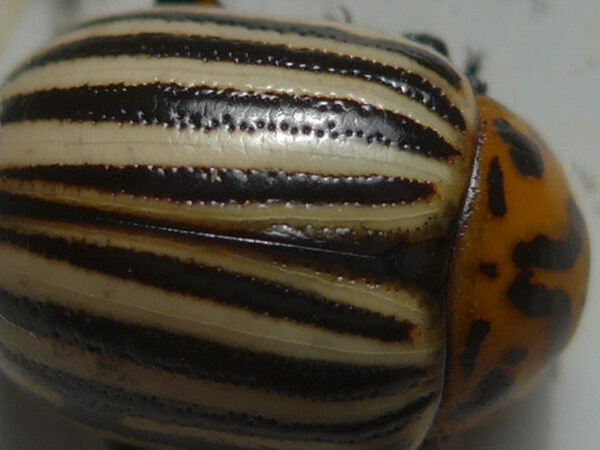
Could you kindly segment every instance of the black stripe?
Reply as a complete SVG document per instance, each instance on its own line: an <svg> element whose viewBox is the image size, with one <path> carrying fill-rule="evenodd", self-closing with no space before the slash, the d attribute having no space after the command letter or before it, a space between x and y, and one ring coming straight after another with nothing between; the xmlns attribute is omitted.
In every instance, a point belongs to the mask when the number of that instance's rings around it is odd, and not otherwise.
<svg viewBox="0 0 600 450"><path fill-rule="evenodd" d="M513 260L516 266L520 268L523 272L527 272L536 267L547 270L556 271L565 271L571 269L575 264L583 248L585 232L585 223L582 215L575 201L571 197L567 202L566 208L569 219L569 227L568 234L564 240L554 240L541 233L529 241L524 241L517 244L513 251Z"/></svg>
<svg viewBox="0 0 600 450"><path fill-rule="evenodd" d="M352 101L290 96L283 94L254 94L229 90L216 90L208 88L183 88L176 85L154 84L139 86L112 85L48 90L12 97L1 104L0 122L5 124L29 120L66 120L80 122L116 122L135 125L160 124L179 129L192 128L207 132L218 129L250 133L283 133L293 135L315 136L320 139L343 140L356 140L367 144L376 143L422 154L439 159L446 159L460 153L432 129L424 127L408 118Z"/></svg>
<svg viewBox="0 0 600 450"><path fill-rule="evenodd" d="M411 203L426 200L435 194L435 188L429 183L400 178L377 176L354 176L340 177L279 171L223 169L189 167L126 166L122 167L91 165L79 166L52 165L0 170L0 177L4 177L22 180L40 180L96 189L101 191L179 200L229 202L264 201L294 201L313 204L334 202L341 203L347 202L364 204Z"/></svg>
<svg viewBox="0 0 600 450"><path fill-rule="evenodd" d="M555 316L557 321L561 323L561 336L567 333L570 322L571 314L571 303L569 295L564 291L557 289L551 289L541 284L534 284L531 279L533 276L533 271L529 271L520 273L514 280L507 292L507 297L511 301L512 305L526 316L535 318L542 317Z"/></svg>
<svg viewBox="0 0 600 450"><path fill-rule="evenodd" d="M64 397L64 409L77 411L86 415L101 417L110 422L118 423L120 418L133 417L185 427L213 430L244 436L259 436L271 439L330 442L358 443L386 436L401 430L415 419L437 398L437 394L429 394L422 397L400 409L372 419L333 423L303 423L283 422L276 419L243 413L212 410L190 401L184 402L126 391L122 388L83 379L12 354L0 346L0 351L12 362L19 365L37 380ZM334 409L339 408L339 404L333 403L328 407Z"/></svg>
<svg viewBox="0 0 600 450"><path fill-rule="evenodd" d="M487 177L488 197L488 207L494 217L501 217L505 216L507 210L505 198L503 172L498 157L492 159L489 168L489 172Z"/></svg>
<svg viewBox="0 0 600 450"><path fill-rule="evenodd" d="M347 242L356 252L329 249L327 241L315 241L306 236L294 236L302 232L293 228L289 236L275 236L271 229L264 232L246 232L243 226L230 233L224 229L215 229L170 221L134 215L133 207L130 215L95 209L91 207L82 207L55 203L21 195L15 195L0 191L0 216L7 217L17 216L50 221L68 222L82 226L93 226L142 234L151 234L183 242L197 242L207 244L229 245L233 248L259 250L263 252L276 252L281 256L313 258L331 263L335 260L346 259L346 265L356 267L358 273L374 273L373 267L378 263L375 255L389 249L393 243L375 245L353 241Z"/></svg>
<svg viewBox="0 0 600 450"><path fill-rule="evenodd" d="M248 351L152 328L122 323L114 320L101 318L48 303L41 303L0 290L0 314L14 324L38 335L51 338L62 344L73 345L117 359L122 359L168 372L223 383L228 383L295 397L335 400L370 398L402 392L413 388L425 380L428 370L418 367L370 366L305 359Z"/></svg>
<svg viewBox="0 0 600 450"><path fill-rule="evenodd" d="M462 421L475 414L487 409L494 403L501 404L503 398L507 396L513 388L515 381L512 375L503 371L500 367L496 367L480 378L477 385L470 393L469 398L464 399L463 403L458 404L456 408L452 413L452 418L457 421Z"/></svg>
<svg viewBox="0 0 600 450"><path fill-rule="evenodd" d="M362 279L375 284L387 283L402 289L417 286L427 292L437 294L445 284L450 247L448 238L431 238L427 240L412 242L405 235L393 236L370 234L360 238L345 230L324 235L318 239L305 234L302 229L279 226L270 227L264 230L247 230L243 227L229 231L137 216L104 212L97 209L58 204L24 196L8 194L0 191L0 216L8 217L15 216L35 219L43 221L66 222L82 226L100 227L115 230L154 235L182 242L198 242L204 244L226 246L233 251L240 250L260 253L265 257L284 263L303 265L325 273L333 273L348 279Z"/></svg>
<svg viewBox="0 0 600 450"><path fill-rule="evenodd" d="M508 364L506 365L516 366L521 364L528 358L529 354L528 350L526 348L518 347L517 348L513 348L505 352L502 359L503 363Z"/></svg>
<svg viewBox="0 0 600 450"><path fill-rule="evenodd" d="M472 322L470 327L468 333L460 359L461 364L466 376L471 377L476 365L478 356L482 345L490 331L490 322L488 321L479 319Z"/></svg>
<svg viewBox="0 0 600 450"><path fill-rule="evenodd" d="M534 179L541 179L544 174L544 160L539 147L536 143L517 130L507 121L503 119L495 119L493 123L495 131L510 148L509 155L514 166L520 174L526 177Z"/></svg>
<svg viewBox="0 0 600 450"><path fill-rule="evenodd" d="M574 200L570 198L567 203L566 207L570 222L568 234L564 240L553 240L542 234L535 236L532 240L520 242L515 246L512 256L515 264L521 271L507 290L507 296L513 306L527 317L554 317L553 341L551 351L554 355L566 345L572 318L571 299L568 293L560 289L552 289L553 285L536 284L534 279L534 268L552 271L567 271L575 265L584 247L586 229L582 214Z"/></svg>
<svg viewBox="0 0 600 450"><path fill-rule="evenodd" d="M498 265L495 263L489 263L483 262L478 265L478 272L484 275L489 278L493 279L498 277Z"/></svg>
<svg viewBox="0 0 600 450"><path fill-rule="evenodd" d="M58 238L49 238L42 235L26 235L4 230L0 232L0 241L19 247L53 260L65 261L73 265L127 280L131 280L168 291L193 296L271 316L347 334L353 334L388 342L411 342L414 325L408 321L398 321L392 316L387 316L294 290L284 285L273 284L268 281L226 272L218 268L208 268L199 264L189 263L147 252L128 250L107 246L98 247L94 245Z"/></svg>
<svg viewBox="0 0 600 450"><path fill-rule="evenodd" d="M262 18L241 17L221 15L206 13L192 13L188 11L158 11L140 12L126 15L102 18L88 22L77 28L81 29L101 24L133 20L151 20L156 19L168 21L203 23L211 23L228 26L241 26L249 30L266 31L273 31L285 35L295 35L328 39L341 42L375 48L409 57L437 74L455 88L461 88L461 79L459 74L447 61L416 45L396 40L364 36L330 26L324 25L297 23L290 23Z"/></svg>
<svg viewBox="0 0 600 450"><path fill-rule="evenodd" d="M420 76L401 69L366 60L309 49L291 49L284 45L257 44L214 37L184 36L156 33L145 33L134 35L93 37L55 47L33 58L9 77L10 81L25 71L52 63L79 58L111 56L142 55L160 58L171 57L189 58L206 61L233 62L237 64L247 64L278 67L283 70L297 70L358 78L380 84L400 94L419 102L454 126L462 130L466 128L464 119L459 109L451 103L441 90Z"/></svg>

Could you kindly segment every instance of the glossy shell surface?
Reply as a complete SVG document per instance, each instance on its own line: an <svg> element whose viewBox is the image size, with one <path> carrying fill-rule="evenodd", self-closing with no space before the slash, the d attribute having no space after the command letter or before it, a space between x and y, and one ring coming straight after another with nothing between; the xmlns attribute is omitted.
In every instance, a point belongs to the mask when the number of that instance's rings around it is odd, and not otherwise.
<svg viewBox="0 0 600 450"><path fill-rule="evenodd" d="M457 233L448 284L448 303L449 351L443 403L437 419L438 430L447 433L477 421L508 401L526 392L547 367L548 363L567 343L578 324L584 304L589 267L589 241L581 212L576 204L560 166L545 144L527 124L501 105L488 98L479 97L480 135L474 173Z"/></svg>
<svg viewBox="0 0 600 450"><path fill-rule="evenodd" d="M91 21L56 39L14 71L0 88L0 317L1 369L16 382L83 422L136 445L187 448L417 448L431 429L442 434L470 423L511 396L512 388L477 405L478 386L490 376L511 376L510 388L537 374L572 332L581 308L587 265L585 233L562 180L555 187L564 216L552 216L520 222L514 191L531 186L508 169L511 144L489 121L502 116L521 133L530 133L485 97L475 98L467 79L441 54L412 42L337 24L284 22L205 9L166 8ZM546 239L571 242L570 227L579 229L579 251L573 253L573 267L547 267L548 246L529 242ZM559 298L544 313L522 296L543 284L570 296L569 310ZM546 198L561 175L543 149L544 188L532 187L532 199ZM547 338L529 346L502 337L523 325ZM469 307L487 280L500 285L489 306ZM507 243L483 251L481 234L498 232ZM509 278L520 294L507 303L505 284ZM564 275L540 272L536 268L565 271Z"/></svg>

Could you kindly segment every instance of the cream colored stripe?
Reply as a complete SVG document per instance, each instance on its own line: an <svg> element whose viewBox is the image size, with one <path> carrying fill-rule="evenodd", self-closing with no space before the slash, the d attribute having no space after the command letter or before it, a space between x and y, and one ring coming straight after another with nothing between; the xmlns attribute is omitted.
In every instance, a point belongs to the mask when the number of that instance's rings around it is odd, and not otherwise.
<svg viewBox="0 0 600 450"><path fill-rule="evenodd" d="M389 343L357 336L346 335L270 317L203 299L164 291L131 281L123 280L75 267L67 263L52 261L31 253L5 245L0 245L0 285L14 294L59 304L94 315L183 334L235 347L293 357L363 364L425 365L430 363L440 348L439 342L428 346L417 347L404 343Z"/></svg>
<svg viewBox="0 0 600 450"><path fill-rule="evenodd" d="M388 88L372 82L335 75L296 71L282 72L281 68L266 66L240 65L224 62L210 62L178 58L149 58L141 56L124 56L116 58L90 58L59 62L28 71L14 81L2 87L0 94L0 102L17 94L27 94L37 90L56 88L62 89L92 85L126 84L131 85L158 83L174 83L185 87L204 86L216 89L233 89L244 92L269 93L351 100L407 116L426 127L434 129L453 147L461 149L464 138L461 133L422 105L404 96L392 94Z"/></svg>
<svg viewBox="0 0 600 450"><path fill-rule="evenodd" d="M348 401L321 401L282 396L238 386L191 378L183 375L167 373L124 360L118 360L73 346L60 344L53 340L24 331L0 316L0 340L10 351L55 370L64 371L76 377L116 387L121 387L127 391L143 395L150 395L176 402L193 403L224 413L231 411L296 423L329 423L367 420L396 411L440 387L431 382L424 382L408 392L366 400Z"/></svg>
<svg viewBox="0 0 600 450"><path fill-rule="evenodd" d="M446 204L440 200L415 204L399 205L351 205L341 204L313 205L295 202L275 203L214 203L161 200L124 194L108 194L89 189L65 186L53 183L24 182L0 178L0 191L28 196L62 205L89 206L97 210L126 215L166 221L189 226L193 225L219 229L221 231L230 230L264 232L275 226L284 226L288 228L303 228L306 236L315 237L339 228L349 229L360 236L371 230L376 231L399 233L418 230L420 240L445 233L451 219L446 213Z"/></svg>
<svg viewBox="0 0 600 450"><path fill-rule="evenodd" d="M341 42L325 38L305 36L289 33L283 34L278 32L249 29L242 26L227 26L208 23L202 24L179 21L169 21L157 19L135 20L116 22L98 25L82 29L66 35L54 41L43 50L90 37L146 33L164 33L172 35L218 37L238 40L249 43L283 45L293 49L305 49L326 52L343 56L359 58L366 61L379 63L395 68L403 69L410 73L418 74L440 88L447 96L451 103L467 113L465 120L470 130L473 126L474 100L468 82L462 78L462 85L466 88L459 92L435 72L421 65L414 59L392 52L378 49L373 47ZM452 63L436 52L407 40L379 33L377 34L354 27L331 23L325 23L327 27L337 28L360 36L398 41L413 47L417 47L437 58L444 60L452 67ZM462 77L462 71L454 70Z"/></svg>
<svg viewBox="0 0 600 450"><path fill-rule="evenodd" d="M295 265L291 263L278 263L262 256L260 250L254 252L237 248L230 249L221 245L181 242L132 233L103 230L95 230L91 234L89 228L62 223L43 222L15 218L0 224L0 229L7 228L18 233L44 235L55 238L63 238L69 241L83 242L100 247L110 247L139 252L146 252L175 259L185 263L193 263L209 268L222 270L226 273L236 274L282 286L310 295L314 295L338 303L394 318L399 321L406 320L421 328L430 321L431 308L422 305L423 298L400 288L380 283L369 283L361 280L345 279L340 276ZM418 329L413 343L416 348L422 346L422 340L428 338L423 329Z"/></svg>
<svg viewBox="0 0 600 450"><path fill-rule="evenodd" d="M130 125L114 123L72 123L54 120L50 121L22 122L4 125L0 134L0 167L52 164L85 164L197 166L242 169L281 170L292 173L301 172L337 176L374 175L409 178L439 184L443 192L444 186L451 185L456 174L450 164L413 153L377 144L365 144L342 138L335 141L314 136L295 135L278 133L249 133L218 130L207 132L190 129L180 130L159 126Z"/></svg>

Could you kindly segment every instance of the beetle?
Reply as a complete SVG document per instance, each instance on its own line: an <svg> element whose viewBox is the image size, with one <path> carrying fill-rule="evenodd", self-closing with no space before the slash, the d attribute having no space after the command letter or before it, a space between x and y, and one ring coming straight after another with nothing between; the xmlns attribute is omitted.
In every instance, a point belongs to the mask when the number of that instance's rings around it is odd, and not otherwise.
<svg viewBox="0 0 600 450"><path fill-rule="evenodd" d="M346 25L272 20L210 9L169 7L92 20L55 39L11 73L0 89L0 355L0 368L15 382L57 406L60 411L108 434L113 440L151 448L375 448L416 449L424 442L473 425L528 389L571 338L582 312L589 268L589 242L584 222L556 158L530 126L471 83L430 40L394 38Z"/></svg>

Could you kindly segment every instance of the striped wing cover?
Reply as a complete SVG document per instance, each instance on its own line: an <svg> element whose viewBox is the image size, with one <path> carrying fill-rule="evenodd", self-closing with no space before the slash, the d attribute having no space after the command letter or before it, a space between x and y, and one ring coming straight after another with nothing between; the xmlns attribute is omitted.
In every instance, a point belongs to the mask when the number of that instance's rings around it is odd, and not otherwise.
<svg viewBox="0 0 600 450"><path fill-rule="evenodd" d="M473 96L465 79L440 55L408 41L383 37L341 25L280 22L200 9L163 9L92 21L60 37L14 71L0 90L0 367L16 381L85 422L132 441L183 448L416 448L430 425L439 400L444 354L444 287L452 230L473 162L475 114Z"/></svg>

